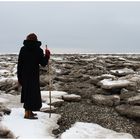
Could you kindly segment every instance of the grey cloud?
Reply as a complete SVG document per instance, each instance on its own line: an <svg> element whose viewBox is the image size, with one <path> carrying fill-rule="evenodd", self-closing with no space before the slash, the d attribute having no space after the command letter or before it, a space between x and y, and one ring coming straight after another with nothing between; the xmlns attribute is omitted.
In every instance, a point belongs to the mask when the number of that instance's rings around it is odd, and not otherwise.
<svg viewBox="0 0 140 140"><path fill-rule="evenodd" d="M91 2L0 2L0 17L1 21L0 28L0 53L11 52L18 52L21 46L23 41L28 33L32 32L36 33L43 44L47 43L52 52L57 53L73 53L77 52L96 53L138 53L140 50L140 38L140 2Z"/></svg>

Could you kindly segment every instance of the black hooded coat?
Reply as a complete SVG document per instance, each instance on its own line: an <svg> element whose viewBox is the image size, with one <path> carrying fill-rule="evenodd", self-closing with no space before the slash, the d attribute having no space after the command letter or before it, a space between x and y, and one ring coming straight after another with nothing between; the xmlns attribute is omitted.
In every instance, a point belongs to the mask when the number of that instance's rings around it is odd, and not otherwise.
<svg viewBox="0 0 140 140"><path fill-rule="evenodd" d="M42 103L40 90L39 73L39 64L43 66L46 66L48 62L48 60L46 56L44 56L43 50L39 47L41 46L41 42L40 41L36 41L24 40L23 44L25 45L21 48L18 58L17 74L18 80L22 87L21 96L21 103L24 103L24 107L26 110L37 111L42 107Z"/></svg>

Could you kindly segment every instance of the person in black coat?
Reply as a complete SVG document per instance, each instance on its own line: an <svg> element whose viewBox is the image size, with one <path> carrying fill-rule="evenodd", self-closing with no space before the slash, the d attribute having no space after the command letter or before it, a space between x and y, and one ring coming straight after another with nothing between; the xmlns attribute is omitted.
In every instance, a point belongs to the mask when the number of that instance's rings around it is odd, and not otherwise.
<svg viewBox="0 0 140 140"><path fill-rule="evenodd" d="M18 60L17 72L18 82L22 87L21 94L21 103L25 103L24 104L23 106L25 110L25 114L24 118L31 119L38 119L38 118L34 116L38 115L32 112L34 111L39 111L42 106L41 94L40 90L39 73L39 65L44 66L46 66L48 63L50 57L50 53L45 53L45 56L43 52L43 51L40 47L42 42L38 41L37 36L33 33L31 34L29 34L26 39L23 43L24 45L21 49L19 53Z"/></svg>

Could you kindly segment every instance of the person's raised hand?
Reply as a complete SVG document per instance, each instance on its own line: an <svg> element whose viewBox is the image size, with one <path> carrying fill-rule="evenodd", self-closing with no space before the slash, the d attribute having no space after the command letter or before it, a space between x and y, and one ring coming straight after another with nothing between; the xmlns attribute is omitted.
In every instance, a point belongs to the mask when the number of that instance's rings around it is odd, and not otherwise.
<svg viewBox="0 0 140 140"><path fill-rule="evenodd" d="M47 44L46 46L45 52L45 56L49 61L50 57L50 51L47 47Z"/></svg>

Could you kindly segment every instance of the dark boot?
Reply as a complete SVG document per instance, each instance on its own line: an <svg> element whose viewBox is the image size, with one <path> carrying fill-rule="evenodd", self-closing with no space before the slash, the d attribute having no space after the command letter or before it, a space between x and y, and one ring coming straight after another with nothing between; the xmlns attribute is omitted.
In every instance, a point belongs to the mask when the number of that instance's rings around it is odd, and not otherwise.
<svg viewBox="0 0 140 140"><path fill-rule="evenodd" d="M24 118L29 118L29 111L27 110L25 110L25 113Z"/></svg>
<svg viewBox="0 0 140 140"><path fill-rule="evenodd" d="M33 116L37 116L37 114L32 112L31 110L31 115Z"/></svg>
<svg viewBox="0 0 140 140"><path fill-rule="evenodd" d="M28 110L28 112L26 109L24 118L27 119L39 119L37 117L33 116L31 111Z"/></svg>

